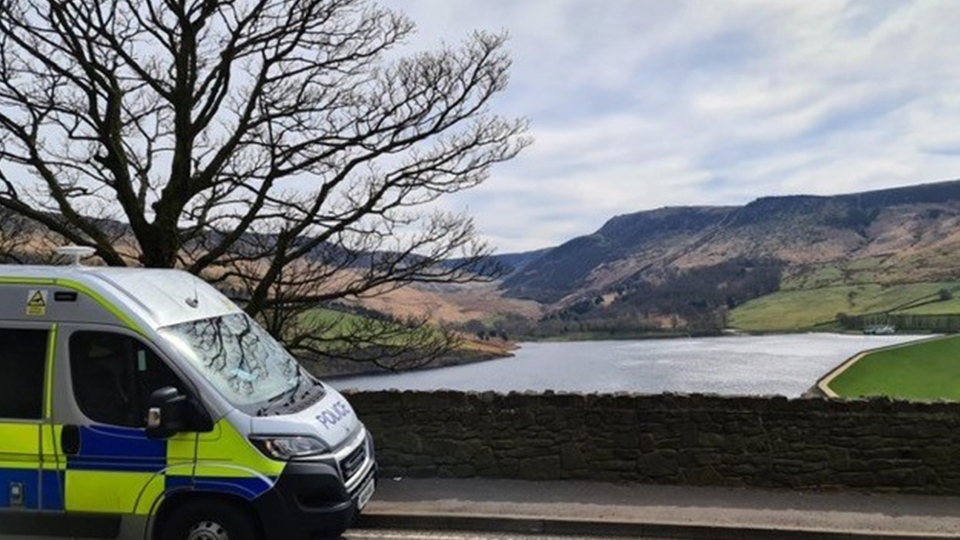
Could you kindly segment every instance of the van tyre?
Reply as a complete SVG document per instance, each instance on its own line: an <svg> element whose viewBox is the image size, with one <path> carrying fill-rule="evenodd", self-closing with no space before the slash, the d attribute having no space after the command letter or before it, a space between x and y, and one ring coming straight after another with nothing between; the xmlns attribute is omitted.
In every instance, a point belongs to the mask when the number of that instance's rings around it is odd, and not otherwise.
<svg viewBox="0 0 960 540"><path fill-rule="evenodd" d="M262 540L256 520L235 505L224 501L212 500L185 503L175 510L163 523L159 540Z"/></svg>

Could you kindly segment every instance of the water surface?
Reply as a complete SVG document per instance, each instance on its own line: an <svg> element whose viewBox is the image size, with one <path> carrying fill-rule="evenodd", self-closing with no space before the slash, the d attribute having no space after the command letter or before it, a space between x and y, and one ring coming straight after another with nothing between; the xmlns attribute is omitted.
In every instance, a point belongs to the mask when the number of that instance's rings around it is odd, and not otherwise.
<svg viewBox="0 0 960 540"><path fill-rule="evenodd" d="M923 338L929 336L870 336L827 334L791 334L786 335L627 341L560 342L556 343L522 343L515 357L467 365L398 374L353 377L329 381L337 389L381 390L386 389L414 390L509 391L619 392L660 393L664 392L709 393L732 395L779 395L797 397L807 390L824 374L859 351Z"/></svg>

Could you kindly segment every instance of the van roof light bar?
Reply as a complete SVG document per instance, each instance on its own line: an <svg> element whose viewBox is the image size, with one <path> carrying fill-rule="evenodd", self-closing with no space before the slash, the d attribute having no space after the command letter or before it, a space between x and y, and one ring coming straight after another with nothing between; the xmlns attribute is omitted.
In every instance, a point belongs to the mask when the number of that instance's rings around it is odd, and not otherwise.
<svg viewBox="0 0 960 540"><path fill-rule="evenodd" d="M81 246L70 245L56 248L56 252L59 256L72 257L71 265L75 266L81 266L81 259L93 255L96 251L94 248L86 246Z"/></svg>

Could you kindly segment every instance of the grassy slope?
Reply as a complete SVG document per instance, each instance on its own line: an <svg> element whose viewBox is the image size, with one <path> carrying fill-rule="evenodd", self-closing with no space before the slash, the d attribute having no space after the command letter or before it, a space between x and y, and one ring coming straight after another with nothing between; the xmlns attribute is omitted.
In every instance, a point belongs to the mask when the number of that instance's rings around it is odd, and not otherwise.
<svg viewBox="0 0 960 540"><path fill-rule="evenodd" d="M783 290L748 302L731 311L729 325L734 328L749 331L783 331L803 329L834 320L839 312L853 315L896 310L924 298L934 297L940 289L958 287L958 282L936 282L884 286L873 284L834 286L811 289ZM960 312L960 302L956 299L949 302L938 302L915 308L924 313L931 313L935 309L949 310L956 306L954 313ZM916 311L905 311L909 313L919 313Z"/></svg>
<svg viewBox="0 0 960 540"><path fill-rule="evenodd" d="M956 314L960 314L960 297L955 296L952 300L935 302L896 312L899 313L917 315L933 315Z"/></svg>
<svg viewBox="0 0 960 540"><path fill-rule="evenodd" d="M910 399L930 400L941 399L960 399L960 335L876 352L865 356L832 382L829 387L840 396L851 397L878 395Z"/></svg>

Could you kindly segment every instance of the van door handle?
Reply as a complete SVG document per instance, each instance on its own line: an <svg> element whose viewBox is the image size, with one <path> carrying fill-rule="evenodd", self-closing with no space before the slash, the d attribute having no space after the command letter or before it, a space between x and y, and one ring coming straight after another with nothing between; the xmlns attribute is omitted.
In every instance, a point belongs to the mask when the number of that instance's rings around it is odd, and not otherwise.
<svg viewBox="0 0 960 540"><path fill-rule="evenodd" d="M62 452L66 455L71 456L78 455L80 448L80 434L79 427L75 425L63 425L60 438L60 444Z"/></svg>

